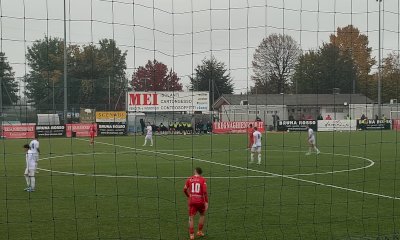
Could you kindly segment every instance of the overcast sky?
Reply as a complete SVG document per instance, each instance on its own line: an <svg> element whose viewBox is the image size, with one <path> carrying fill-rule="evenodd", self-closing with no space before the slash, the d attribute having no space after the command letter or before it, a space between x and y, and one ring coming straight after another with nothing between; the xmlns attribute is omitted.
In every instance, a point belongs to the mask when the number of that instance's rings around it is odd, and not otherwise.
<svg viewBox="0 0 400 240"><path fill-rule="evenodd" d="M378 56L378 3L374 0L164 0L116 0L67 0L67 42L83 44L95 43L102 38L114 38L122 50L128 52L127 63L128 67L127 74L131 78L134 68L143 65L150 59L154 58L173 68L181 78L184 86L188 85L190 76L201 60L213 54L218 60L225 62L234 80L235 92L245 92L247 87L252 85L251 76L252 72L251 63L254 50L265 36L272 33L283 33L291 35L301 46L303 50L317 49L324 42L329 41L329 35L335 32L336 28L352 24L369 37L374 56ZM63 0L0 0L1 8L1 46L19 78L29 71L25 61L26 47L32 44L34 40L42 38L46 35L63 38ZM389 52L399 50L400 9L399 0L382 0L382 46L385 55Z"/></svg>

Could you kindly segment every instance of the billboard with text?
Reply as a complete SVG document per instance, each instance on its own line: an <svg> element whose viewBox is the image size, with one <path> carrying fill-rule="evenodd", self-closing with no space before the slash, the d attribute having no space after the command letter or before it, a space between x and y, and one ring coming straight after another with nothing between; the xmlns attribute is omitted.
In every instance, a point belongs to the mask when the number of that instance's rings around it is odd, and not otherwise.
<svg viewBox="0 0 400 240"><path fill-rule="evenodd" d="M352 131L357 130L357 121L355 120L320 120L319 119L317 129L318 127L318 131Z"/></svg>
<svg viewBox="0 0 400 240"><path fill-rule="evenodd" d="M36 134L39 136L65 136L65 125L40 125L36 126Z"/></svg>
<svg viewBox="0 0 400 240"><path fill-rule="evenodd" d="M117 122L126 122L127 115L125 111L97 111L96 114L96 122L106 123Z"/></svg>
<svg viewBox="0 0 400 240"><path fill-rule="evenodd" d="M251 121L239 121L235 122L214 122L212 132L215 133L219 134L224 133L247 133L249 127L251 123L253 127L257 127L260 132L265 132L265 127L264 122L258 121L255 122Z"/></svg>
<svg viewBox="0 0 400 240"><path fill-rule="evenodd" d="M28 123L26 124L22 124L2 125L1 127L2 137L12 139L16 139L21 138L25 139L28 138L30 139L35 137L35 130L36 124L34 123Z"/></svg>
<svg viewBox="0 0 400 240"><path fill-rule="evenodd" d="M164 92L128 92L126 97L127 107L127 112L193 112L198 111L204 112L209 110L209 92L177 92L166 91Z"/></svg>
<svg viewBox="0 0 400 240"><path fill-rule="evenodd" d="M66 136L69 137L73 137L74 134L77 137L86 137L90 136L89 130L92 125L93 124L66 124ZM95 133L95 136L97 136L97 130ZM97 129L97 126L96 127Z"/></svg>
<svg viewBox="0 0 400 240"><path fill-rule="evenodd" d="M282 121L278 121L277 128L278 131L305 131L309 130L307 128L308 126L314 130L315 132L317 129L317 121L315 120L280 120Z"/></svg>

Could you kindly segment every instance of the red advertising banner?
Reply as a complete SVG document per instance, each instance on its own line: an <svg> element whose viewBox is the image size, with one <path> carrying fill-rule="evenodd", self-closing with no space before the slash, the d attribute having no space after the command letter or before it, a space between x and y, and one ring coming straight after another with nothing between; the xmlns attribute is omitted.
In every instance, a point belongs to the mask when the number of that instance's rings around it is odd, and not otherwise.
<svg viewBox="0 0 400 240"><path fill-rule="evenodd" d="M90 136L89 129L90 128L92 124L66 124L66 136L68 137L72 137L74 132L76 133L76 137L88 137ZM97 130L95 133L95 136L97 136ZM97 126L96 127L97 129Z"/></svg>
<svg viewBox="0 0 400 240"><path fill-rule="evenodd" d="M35 124L33 123L27 123L29 124L24 124L6 125L2 125L1 128L2 128L1 133L2 137L12 139L17 139L34 138L35 136Z"/></svg>
<svg viewBox="0 0 400 240"><path fill-rule="evenodd" d="M213 125L213 130L212 128L213 133L221 134L222 133L247 133L250 124L254 125L253 126L253 127L257 127L260 132L264 133L265 131L265 127L264 122L258 121L253 122L251 121L243 121L239 122L214 122Z"/></svg>
<svg viewBox="0 0 400 240"><path fill-rule="evenodd" d="M394 119L393 122L393 129L399 131L400 129L400 119Z"/></svg>

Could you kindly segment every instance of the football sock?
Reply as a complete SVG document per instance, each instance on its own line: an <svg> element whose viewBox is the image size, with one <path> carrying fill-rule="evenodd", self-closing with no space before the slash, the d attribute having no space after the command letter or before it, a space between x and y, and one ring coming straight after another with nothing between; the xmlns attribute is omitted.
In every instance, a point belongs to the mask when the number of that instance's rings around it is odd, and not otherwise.
<svg viewBox="0 0 400 240"><path fill-rule="evenodd" d="M28 176L25 176L26 183L29 188L30 185L30 180Z"/></svg>
<svg viewBox="0 0 400 240"><path fill-rule="evenodd" d="M254 153L251 153L251 161L254 161Z"/></svg>
<svg viewBox="0 0 400 240"><path fill-rule="evenodd" d="M201 231L203 230L203 224L199 224L198 226L198 230Z"/></svg>
<svg viewBox="0 0 400 240"><path fill-rule="evenodd" d="M189 232L190 234L194 234L194 227L192 226L190 227L189 228Z"/></svg>
<svg viewBox="0 0 400 240"><path fill-rule="evenodd" d="M258 163L261 163L261 154L262 153L258 154Z"/></svg>
<svg viewBox="0 0 400 240"><path fill-rule="evenodd" d="M30 177L30 187L33 189L35 189L35 177Z"/></svg>

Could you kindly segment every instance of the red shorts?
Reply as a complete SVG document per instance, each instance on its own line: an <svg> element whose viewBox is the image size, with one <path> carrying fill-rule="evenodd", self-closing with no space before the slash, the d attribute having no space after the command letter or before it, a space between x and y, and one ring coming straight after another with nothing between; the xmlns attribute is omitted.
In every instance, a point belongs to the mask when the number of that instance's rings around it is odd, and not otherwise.
<svg viewBox="0 0 400 240"><path fill-rule="evenodd" d="M200 214L204 214L205 210L205 203L189 203L189 216L195 216L197 213L198 211Z"/></svg>
<svg viewBox="0 0 400 240"><path fill-rule="evenodd" d="M90 133L90 138L94 138L95 137L95 133Z"/></svg>

